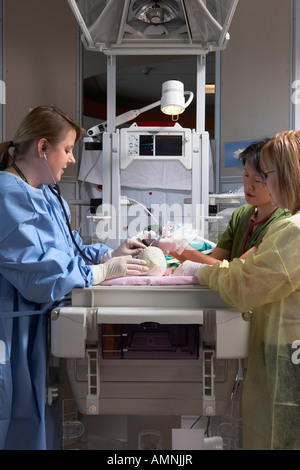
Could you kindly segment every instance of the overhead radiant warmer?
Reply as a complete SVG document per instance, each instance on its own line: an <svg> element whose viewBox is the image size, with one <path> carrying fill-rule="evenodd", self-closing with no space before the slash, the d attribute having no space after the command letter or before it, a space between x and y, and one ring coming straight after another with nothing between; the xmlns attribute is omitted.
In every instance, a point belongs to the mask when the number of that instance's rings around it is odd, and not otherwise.
<svg viewBox="0 0 300 470"><path fill-rule="evenodd" d="M68 0L83 33L82 40L87 49L103 52L107 55L136 55L141 54L156 55L185 54L198 55L217 50L224 49L227 45L229 38L228 30L237 5L239 0L159 0L155 1L139 0Z"/></svg>

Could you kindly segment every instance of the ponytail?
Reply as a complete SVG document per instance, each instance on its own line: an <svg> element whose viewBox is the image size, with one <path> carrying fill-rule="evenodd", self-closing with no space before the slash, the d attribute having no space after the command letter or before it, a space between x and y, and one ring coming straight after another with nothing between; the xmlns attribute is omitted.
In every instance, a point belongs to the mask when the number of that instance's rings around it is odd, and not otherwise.
<svg viewBox="0 0 300 470"><path fill-rule="evenodd" d="M10 166L12 159L12 154L10 153L10 149L15 146L14 145L12 141L8 141L0 143L0 169L3 170Z"/></svg>

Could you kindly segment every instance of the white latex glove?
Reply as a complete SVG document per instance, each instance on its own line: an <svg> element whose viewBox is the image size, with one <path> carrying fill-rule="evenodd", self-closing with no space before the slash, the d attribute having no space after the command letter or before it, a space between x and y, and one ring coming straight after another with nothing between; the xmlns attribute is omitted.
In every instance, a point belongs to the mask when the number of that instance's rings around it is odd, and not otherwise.
<svg viewBox="0 0 300 470"><path fill-rule="evenodd" d="M101 257L100 262L100 263L104 263L108 261L108 260L112 258L113 251L112 249L108 251Z"/></svg>
<svg viewBox="0 0 300 470"><path fill-rule="evenodd" d="M152 230L148 231L144 230L146 231L143 231L142 235L140 238L144 241L146 246L150 246L151 245L155 246L155 242L159 237L159 236L156 232Z"/></svg>
<svg viewBox="0 0 300 470"><path fill-rule="evenodd" d="M198 274L199 270L208 265L189 261L191 260L187 260L183 263L174 271L173 276L193 276L198 277Z"/></svg>
<svg viewBox="0 0 300 470"><path fill-rule="evenodd" d="M114 250L111 252L112 257L126 256L130 255L131 256L136 256L140 253L145 249L145 245L137 240L128 238L118 247Z"/></svg>
<svg viewBox="0 0 300 470"><path fill-rule="evenodd" d="M155 246L161 249L164 253L173 252L178 253L176 254L181 255L187 246L188 242L182 239L177 239L171 238L170 232L165 232L161 238L152 230L150 231L143 231L143 239L145 239L149 245ZM155 240L156 236L158 239L157 241Z"/></svg>
<svg viewBox="0 0 300 470"><path fill-rule="evenodd" d="M153 246L156 246L161 249L164 253L173 252L178 254L180 256L188 245L188 243L186 240L180 239L165 238L161 238L156 242L154 242Z"/></svg>
<svg viewBox="0 0 300 470"><path fill-rule="evenodd" d="M154 240L157 235L157 233L155 231L151 230L150 231L144 230L142 236L142 238L146 240L149 244Z"/></svg>
<svg viewBox="0 0 300 470"><path fill-rule="evenodd" d="M96 265L92 265L91 267L93 274L93 285L96 285L106 280L114 278L129 276L135 276L144 275L148 272L148 267L146 267L146 262L143 260L133 258L130 256L118 256L120 257L112 258L104 263Z"/></svg>

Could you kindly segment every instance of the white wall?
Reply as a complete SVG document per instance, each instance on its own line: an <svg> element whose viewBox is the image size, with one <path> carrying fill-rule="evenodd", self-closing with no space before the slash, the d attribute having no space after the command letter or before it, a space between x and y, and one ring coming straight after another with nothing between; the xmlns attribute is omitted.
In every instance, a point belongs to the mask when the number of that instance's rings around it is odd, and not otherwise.
<svg viewBox="0 0 300 470"><path fill-rule="evenodd" d="M4 78L6 86L6 103L3 107L5 123L5 134L2 139L8 140L13 139L17 126L30 109L40 105L55 104L73 118L78 120L76 112L77 102L77 24L71 9L66 0L5 0L5 33L4 37L5 57L5 69ZM68 168L60 185L63 194L74 199L76 188L75 180L76 176L76 167L72 165ZM76 224L76 210L72 208L72 224Z"/></svg>
<svg viewBox="0 0 300 470"><path fill-rule="evenodd" d="M6 139L11 140L19 123L31 107L47 104L55 104L73 117L76 118L76 59L77 45L76 41L77 23L67 1L59 0L7 0L6 5L5 18L5 66L6 100L5 110L6 118Z"/></svg>
<svg viewBox="0 0 300 470"><path fill-rule="evenodd" d="M220 170L221 179L241 175L241 169L234 167L225 167L224 156L224 143L236 141L250 140L273 135L289 128L290 95L290 2L286 0L240 0L238 5L230 29L230 41L227 49L221 53L221 117Z"/></svg>

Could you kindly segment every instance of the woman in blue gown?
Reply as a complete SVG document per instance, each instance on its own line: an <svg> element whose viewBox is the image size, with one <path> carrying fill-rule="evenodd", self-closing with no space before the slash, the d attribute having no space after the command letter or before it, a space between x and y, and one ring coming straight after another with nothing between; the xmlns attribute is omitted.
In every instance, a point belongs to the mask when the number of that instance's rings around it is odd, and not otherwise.
<svg viewBox="0 0 300 470"><path fill-rule="evenodd" d="M88 246L84 246L78 233L68 228L66 218L70 219L70 211L65 201L57 196L49 185L60 181L62 174L69 164L74 164L73 147L85 131L65 113L53 106L41 106L31 111L22 121L12 141L0 144L0 251L0 449L37 450L52 448L60 427L47 426L46 394L47 358L47 315L53 307L69 302L69 294L73 288L84 288L114 277L145 274L145 262L134 258L144 247L140 242L129 239L114 250L100 243ZM52 429L53 436L47 435L47 428Z"/></svg>

